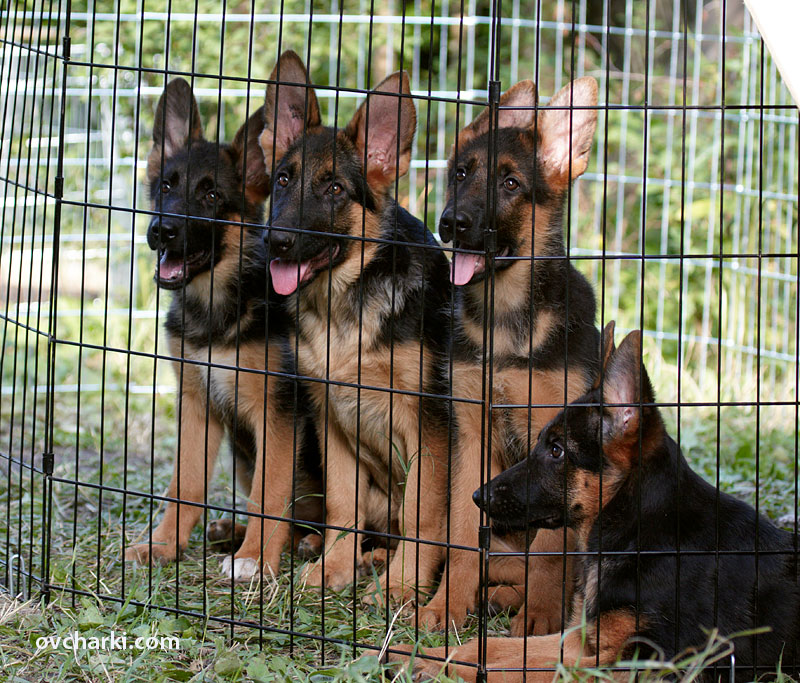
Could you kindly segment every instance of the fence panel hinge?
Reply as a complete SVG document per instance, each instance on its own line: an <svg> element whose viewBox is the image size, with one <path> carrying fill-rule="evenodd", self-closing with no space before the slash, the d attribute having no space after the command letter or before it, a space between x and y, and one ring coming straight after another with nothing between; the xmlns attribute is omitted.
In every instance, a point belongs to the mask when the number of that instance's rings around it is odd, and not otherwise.
<svg viewBox="0 0 800 683"><path fill-rule="evenodd" d="M490 544L490 526L480 526L479 529L479 548L483 550L489 550Z"/></svg>
<svg viewBox="0 0 800 683"><path fill-rule="evenodd" d="M65 60L69 60L71 56L71 36L63 36L62 48L63 58Z"/></svg>
<svg viewBox="0 0 800 683"><path fill-rule="evenodd" d="M63 197L64 176L56 176L54 183L54 196L56 200L64 198Z"/></svg>
<svg viewBox="0 0 800 683"><path fill-rule="evenodd" d="M484 236L484 247L485 251L489 254L494 254L497 249L497 231L490 228L485 231Z"/></svg>
<svg viewBox="0 0 800 683"><path fill-rule="evenodd" d="M487 672L484 670L478 670L476 673L476 683L487 683Z"/></svg>
<svg viewBox="0 0 800 683"><path fill-rule="evenodd" d="M498 104L500 100L501 88L501 82L498 80L490 80L488 88L488 100L490 104Z"/></svg>
<svg viewBox="0 0 800 683"><path fill-rule="evenodd" d="M43 471L45 475L52 475L54 467L54 453L50 452L44 452L42 455L42 463Z"/></svg>

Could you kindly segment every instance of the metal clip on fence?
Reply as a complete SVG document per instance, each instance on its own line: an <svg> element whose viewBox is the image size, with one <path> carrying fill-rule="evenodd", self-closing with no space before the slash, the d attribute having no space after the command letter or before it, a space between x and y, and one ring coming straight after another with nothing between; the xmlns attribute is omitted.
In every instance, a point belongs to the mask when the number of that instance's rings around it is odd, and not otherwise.
<svg viewBox="0 0 800 683"><path fill-rule="evenodd" d="M21 572L24 576L25 568L24 558L18 553L14 553L9 559L8 565L9 571L9 580L8 587L10 596L15 599L24 594L24 590L17 594L14 583L14 571L16 566L15 559L18 564Z"/></svg>

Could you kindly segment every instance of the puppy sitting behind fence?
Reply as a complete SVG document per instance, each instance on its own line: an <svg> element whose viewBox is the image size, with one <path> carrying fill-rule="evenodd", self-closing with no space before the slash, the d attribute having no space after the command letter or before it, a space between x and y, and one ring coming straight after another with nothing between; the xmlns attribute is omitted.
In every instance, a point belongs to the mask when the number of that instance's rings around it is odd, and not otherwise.
<svg viewBox="0 0 800 683"><path fill-rule="evenodd" d="M582 556L569 629L564 633L523 638L490 638L485 646L489 681L551 681L554 673L535 670L550 667L561 659L566 666L594 667L613 664L621 657L662 655L667 658L702 648L712 627L725 637L767 626L768 631L733 638L737 680L752 680L777 669L790 675L800 670L800 595L795 536L774 526L750 506L714 488L691 469L674 440L666 432L648 375L641 364L641 332L631 332L615 351L612 322L604 332L605 368L592 390L562 411L546 426L527 460L500 474L473 495L495 523L507 528L552 529L566 524L575 531ZM474 663L449 667L468 681L474 681L480 643L475 640L449 650L452 661ZM440 661L416 659L416 671L437 674L443 667L444 647L424 652ZM499 669L521 669L525 649L527 671L503 672ZM730 666L727 659L716 666Z"/></svg>
<svg viewBox="0 0 800 683"><path fill-rule="evenodd" d="M326 535L324 560L308 567L305 576L310 585L342 588L370 567L359 549L359 531L369 528L390 532L397 524L406 536L438 541L445 496L448 445L446 405L434 396L447 392L441 373L447 333L447 260L424 225L395 203L395 181L408 171L417 118L406 73L393 73L370 92L345 128L323 127L316 95L308 86L305 67L293 52L281 57L281 80L293 85L270 86L265 113L267 124L261 138L268 169L274 168L272 209L265 237L269 245L271 278L277 292L287 295L287 311L296 317L299 373L322 380L308 384L325 467L327 523L334 527ZM408 599L433 582L441 554L438 546L401 541L381 581L385 592Z"/></svg>
<svg viewBox="0 0 800 683"><path fill-rule="evenodd" d="M495 144L496 164L489 164L490 110L486 110L459 134L449 162L448 202L440 220L440 234L455 246L450 279L457 289L454 326L453 395L473 400L454 402L456 421L450 516L450 559L435 597L420 612L421 623L429 627L460 626L477 605L480 556L457 547L477 547L480 516L470 497L482 481L482 452L491 462L492 475L524 460L539 431L564 404L587 391L599 368L600 335L595 325L595 299L591 286L566 258L564 239L564 208L572 182L587 169L596 124L597 84L587 76L566 85L538 113L536 86L529 79L516 84L500 97ZM572 561L557 553L573 547L572 533L549 529L536 537L530 550L541 554L528 559L527 603L511 623L514 635L549 633L560 628L563 602L570 600ZM526 563L516 556L490 562L490 580L510 584L494 593L494 602L518 605L526 593ZM496 256L492 264L484 255L485 230L493 218L496 229ZM492 408L490 450L488 413L481 402L485 383L491 382L492 404L517 407ZM494 550L524 550L524 533L522 539L493 538ZM487 181L497 186L494 217L487 215ZM492 357L483 362L489 325L492 344Z"/></svg>
<svg viewBox="0 0 800 683"><path fill-rule="evenodd" d="M259 565L265 573L277 572L282 548L289 536L289 525L273 518L292 516L307 520L320 520L320 499L311 495L319 490L319 457L314 431L305 429L302 392L295 405L293 387L264 372L284 370L293 363L287 344L287 318L268 287L266 255L259 228L241 226L260 223L270 185L258 139L263 127L263 106L240 129L231 144L217 144L204 138L198 108L189 83L179 78L169 82L158 103L147 169L153 215L148 231L148 244L158 255L155 279L159 287L173 292L165 328L178 382L179 441L165 514L149 540L129 547L124 556L141 564L173 562L187 546L190 533L200 519L207 490L224 431L229 433L239 484L246 493L248 513L271 515L269 519L251 516L246 527L221 520L209 526L209 539L235 536L239 551L223 560L223 572L233 580L249 579ZM293 473L297 471L295 507L291 505Z"/></svg>

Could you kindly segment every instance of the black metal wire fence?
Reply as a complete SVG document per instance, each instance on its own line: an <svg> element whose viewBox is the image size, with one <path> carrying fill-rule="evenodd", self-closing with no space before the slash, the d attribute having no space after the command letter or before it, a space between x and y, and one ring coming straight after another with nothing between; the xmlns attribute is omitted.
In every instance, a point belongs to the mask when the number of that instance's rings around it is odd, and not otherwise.
<svg viewBox="0 0 800 683"><path fill-rule="evenodd" d="M381 356L368 347L373 314L363 289L349 312L358 319L356 357L339 356L335 305L321 328L330 355L317 374L296 358L304 341L299 304L280 334L254 333L264 356L254 364L239 333L224 343L210 332L193 358L186 352L186 334L163 331L171 301L181 293L158 288L152 278L159 259L147 231L171 212L152 200L148 165L159 97L176 76L191 84L207 142L228 142L263 103L269 85L298 82L271 74L280 54L292 49L306 66L319 103L321 124L343 131L369 92L393 71L406 70L416 119L407 171L391 182L390 194L437 237L448 199L448 158L459 131L485 111L502 116L500 93L526 78L538 85L535 118L562 87L587 75L598 82L597 124L585 173L567 190L562 224L566 259L591 283L597 300L597 326L616 320L618 335L641 328L644 360L669 429L694 469L721 490L744 500L784 527L795 528L798 508L798 113L745 8L737 2L604 0L415 2L283 2L274 6L207 0L120 0L105 6L72 0L6 2L0 14L0 60L2 223L0 227L0 298L3 352L0 361L0 585L17 597L95 596L104 602L153 608L256 633L262 648L316 665L384 649L389 640L444 644L416 620L414 607L360 601L383 569L364 560L356 587L340 591L308 586L303 562L316 548L314 534L345 539L351 527L323 519L298 522L295 504L281 511L302 545L288 544L275 576L260 582L230 583L231 561L204 533L211 521L235 518L241 524L275 517L235 486L248 458L213 474L214 423L244 425L244 386L259 376L264 424L275 383L291 420L273 434L290 434L294 481L304 433L319 433L323 482L305 499L326 510L342 472L329 469L331 420L356 421L347 447L365 464L382 435L367 434L373 394L386 393L390 425L410 398L422 425L427 400L446 399L452 425L462 404L480 410L479 443L511 413L564 405L564 391L518 403L492 383L502 342L502 288L489 299L497 324L482 327L476 366L477 395L456 391L452 369L464 359L444 354L450 378L434 389L422 369L429 350L418 328L412 354L392 340ZM151 543L150 531L181 493L167 490L176 453L192 431L201 454L203 495L177 514L202 513L187 546L172 564L124 562L126 547ZM357 486L401 492L403 479L419 484L417 516L433 486L412 454L425 438L418 425L416 446L390 445L406 469L387 469L388 485L362 474ZM505 633L508 615L491 613L486 580L473 615L440 624L452 641ZM379 502L390 521L361 535L377 554L403 537L403 515L392 498ZM489 524L482 515L471 544L475 575L489 575ZM242 331L242 289L223 290L208 286L209 303L227 306ZM186 391L193 381L206 392L205 410L186 432L175 427L187 418ZM489 241L487 292L495 290L495 268L536 255L509 253ZM559 561L561 614L569 615L569 563L580 551L549 550ZM386 234L376 239L359 213L353 249L361 249L361 270ZM462 507L451 489L443 513L447 530L432 546L460 550L449 532ZM227 419L213 413L214 375L232 396ZM443 336L447 338L460 305L456 287L447 286ZM243 218L235 234L241 251L264 223ZM452 428L444 439L451 485L459 439ZM323 395L325 422L315 430L304 415ZM533 315L516 322L520 338L535 347ZM231 450L254 448L246 428L235 426ZM391 365L387 383L375 383L367 361ZM284 209L274 192L264 203L267 224ZM480 484L497 473L480 445ZM454 253L422 238L412 253ZM264 497L286 475L264 472ZM310 191L300 199L307 222L317 196ZM230 219L211 216L218 240ZM497 187L498 173L490 163L485 188ZM250 264L244 257L232 266L239 279ZM208 171L218 186L221 166L215 159ZM399 369L418 374L401 387ZM541 396L527 373L528 396ZM266 171L276 182L280 158ZM474 662L485 674L487 652ZM499 231L490 211L484 227ZM323 163L303 153L304 166ZM170 154L164 137L162 165Z"/></svg>

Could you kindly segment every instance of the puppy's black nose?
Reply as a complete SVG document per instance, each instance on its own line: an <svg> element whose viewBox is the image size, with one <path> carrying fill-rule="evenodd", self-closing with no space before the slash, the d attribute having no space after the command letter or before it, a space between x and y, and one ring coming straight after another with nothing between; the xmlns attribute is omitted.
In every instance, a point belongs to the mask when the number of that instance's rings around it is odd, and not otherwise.
<svg viewBox="0 0 800 683"><path fill-rule="evenodd" d="M272 256L279 257L289 252L294 245L296 240L296 234L276 229L267 230L268 236L268 242Z"/></svg>
<svg viewBox="0 0 800 683"><path fill-rule="evenodd" d="M154 216L151 220L148 228L147 239L149 247L154 250L161 246L162 248L167 246L176 239L180 232L180 226L174 218L159 216Z"/></svg>
<svg viewBox="0 0 800 683"><path fill-rule="evenodd" d="M461 236L469 230L472 226L472 221L470 216L462 211L455 212L453 208L448 206L443 212L440 218L439 231L441 236L444 241L450 241L455 237Z"/></svg>
<svg viewBox="0 0 800 683"><path fill-rule="evenodd" d="M483 490L483 487L476 489L472 495L473 502L479 507L482 507L483 498L482 494Z"/></svg>

